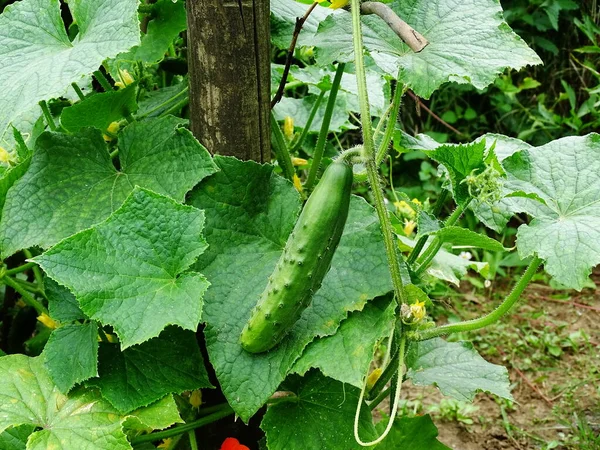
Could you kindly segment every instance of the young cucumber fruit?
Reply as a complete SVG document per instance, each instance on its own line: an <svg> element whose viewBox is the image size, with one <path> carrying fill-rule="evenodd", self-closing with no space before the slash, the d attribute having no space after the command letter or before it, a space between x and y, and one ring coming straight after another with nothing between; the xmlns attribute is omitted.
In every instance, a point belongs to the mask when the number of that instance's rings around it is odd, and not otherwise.
<svg viewBox="0 0 600 450"><path fill-rule="evenodd" d="M279 343L308 306L314 294L319 288L330 267L333 256L341 238L348 214L353 176L352 167L346 163L341 161L332 163L326 170L320 181L307 201L289 238L273 273L269 278L268 283L241 334L240 341L243 348L252 353L259 353L269 350Z"/></svg>

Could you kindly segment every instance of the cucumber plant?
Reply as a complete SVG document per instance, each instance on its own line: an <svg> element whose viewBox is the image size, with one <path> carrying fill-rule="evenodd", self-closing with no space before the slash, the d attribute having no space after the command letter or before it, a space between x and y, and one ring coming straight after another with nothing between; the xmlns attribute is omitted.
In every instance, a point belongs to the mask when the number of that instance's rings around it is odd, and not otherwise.
<svg viewBox="0 0 600 450"><path fill-rule="evenodd" d="M179 61L186 57L184 3L160 0L139 6L137 0L84 0L68 3L74 21L64 24L58 0L20 0L4 8L0 21L0 92L0 312L0 449L83 448L90 450L217 448L230 428L250 419L266 407L260 426L266 438L261 445L269 449L444 448L430 416L408 417L397 414L403 382L438 386L443 393L466 402L482 390L511 401L507 369L484 361L470 343L445 341L441 336L476 331L495 324L516 304L540 267L566 288L584 289L592 268L600 262L600 178L600 135L566 137L537 148L510 137L488 134L470 143L441 145L426 135L411 136L396 122L406 91L426 99L447 82L469 83L482 90L503 71L541 63L538 57L505 23L497 0L422 0L382 2L332 2L333 8L291 0L271 0L274 45L287 50L299 17L305 17L296 55L306 64L283 69L274 63L273 76L291 75L283 81L285 95L273 109L273 130L277 164L260 164L212 154L187 131L187 80L160 62L166 58ZM486 265L453 254L466 247L500 253L517 251L525 269L510 293L497 307L478 319L439 325L432 315L432 279L457 284L470 268L485 275ZM401 153L415 152L438 167L443 192L433 205L384 188L380 171L392 144ZM492 230L501 230L515 213L527 214L530 220L518 228L516 249L458 225L466 211ZM389 421L375 424L373 411L389 398ZM311 191L324 164L340 153L327 168L298 216L303 195ZM143 39L139 35L139 12L145 17ZM410 222L389 211L394 203ZM456 209L444 218L444 207L451 201ZM353 179L362 197L351 195ZM274 121L285 119L285 134Z"/></svg>

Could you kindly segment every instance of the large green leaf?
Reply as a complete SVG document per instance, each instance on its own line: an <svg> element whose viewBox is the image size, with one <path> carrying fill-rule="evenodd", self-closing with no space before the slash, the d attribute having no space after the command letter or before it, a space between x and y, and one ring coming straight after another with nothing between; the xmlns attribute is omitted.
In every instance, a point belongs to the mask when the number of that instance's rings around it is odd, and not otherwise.
<svg viewBox="0 0 600 450"><path fill-rule="evenodd" d="M394 322L394 312L395 302L390 302L390 298L381 298L367 304L362 311L353 312L342 323L334 335L318 339L309 344L302 356L294 365L293 372L303 375L311 368L318 368L326 376L334 379L360 388L371 363L376 344L381 338L389 336Z"/></svg>
<svg viewBox="0 0 600 450"><path fill-rule="evenodd" d="M86 315L82 312L74 295L66 288L60 285L50 278L46 277L44 281L45 290L48 301L48 307L51 318L60 322L71 322L73 321L87 319Z"/></svg>
<svg viewBox="0 0 600 450"><path fill-rule="evenodd" d="M45 368L42 357L32 358L22 355L11 355L0 358L0 434L9 427L32 426L40 428L29 437L26 450L128 450L132 449L122 429L122 425L126 417L121 415L104 400L96 390L78 390L67 396L63 395L52 382ZM143 411L137 411L132 416L140 415L139 420L143 421ZM165 427L173 423L172 419L158 425Z"/></svg>
<svg viewBox="0 0 600 450"><path fill-rule="evenodd" d="M268 450L308 450L341 449L347 450L364 448L355 441L353 429L354 418L360 393L359 389L328 378L313 370L305 378L293 377L284 384L285 394L291 396L291 402L282 402L269 407L261 424L261 428L266 432ZM373 440L375 431L368 406L363 403L359 423L360 435L363 440Z"/></svg>
<svg viewBox="0 0 600 450"><path fill-rule="evenodd" d="M98 331L95 321L82 324L67 324L53 331L44 349L45 363L50 376L61 392L66 393L77 384L87 379L98 375L97 365L98 355Z"/></svg>
<svg viewBox="0 0 600 450"><path fill-rule="evenodd" d="M413 417L402 417L396 419L388 435L375 449L380 450L450 450L450 448L441 443L437 440L438 432L429 415ZM378 433L382 433L385 428L386 424L383 420L377 424Z"/></svg>
<svg viewBox="0 0 600 450"><path fill-rule="evenodd" d="M72 82L80 81L84 76L96 70L105 59L127 50L140 42L139 23L137 16L138 0L82 0L67 3L80 32L73 41L69 41L61 15L59 0L22 0L6 7L0 18L0 98L0 138L4 135L10 123L42 100L62 95Z"/></svg>
<svg viewBox="0 0 600 450"><path fill-rule="evenodd" d="M330 270L312 303L292 329L289 335L274 349L265 353L254 355L244 351L239 343L239 336L282 252L287 238L293 227L300 207L298 194L289 182L275 175L271 166L262 166L252 162L241 162L232 158L214 157L221 171L206 179L192 194L191 204L206 210L208 251L199 259L198 267L211 281L212 285L206 296L205 318L207 323L205 333L210 358L224 393L232 406L243 420L248 420L279 386L306 345L317 336L332 335L349 311L362 309L367 300L390 291L391 285L378 221L373 209L363 199L353 198L347 224Z"/></svg>
<svg viewBox="0 0 600 450"><path fill-rule="evenodd" d="M375 16L363 17L364 46L378 66L392 76L396 76L419 96L429 98L436 89L446 82L468 83L480 89L490 84L506 68L519 69L528 65L541 64L541 59L510 28L502 19L502 10L498 0L470 0L458 2L454 0L397 0L389 5L397 14L430 42L420 53L413 53L381 19ZM335 61L352 61L354 57L352 39L351 14L347 13L331 16L321 23L313 42L316 47L317 60L324 65Z"/></svg>
<svg viewBox="0 0 600 450"><path fill-rule="evenodd" d="M203 294L209 284L202 275L191 272L184 273L207 246L201 234L205 219L203 212L189 206L181 205L170 199L151 192L136 188L120 209L104 222L64 240L35 259L50 277L69 288L76 296L84 313L103 324L113 326L121 341L122 349L144 342L156 336L168 325L174 324L195 332L201 317Z"/></svg>
<svg viewBox="0 0 600 450"><path fill-rule="evenodd" d="M410 345L406 358L407 371L406 375L415 385L436 385L443 394L465 401L472 401L478 391L489 392L512 401L508 373L505 367L489 363L481 357L469 342L448 342L440 338L436 338L427 341L415 342Z"/></svg>
<svg viewBox="0 0 600 450"><path fill-rule="evenodd" d="M120 411L126 413L155 401L170 393L180 393L184 391L211 387L200 350L197 343L194 332L182 330L177 327L168 327L157 337L122 351L115 344L102 344L99 353L99 378L89 380L87 385L98 387L104 398Z"/></svg>
<svg viewBox="0 0 600 450"><path fill-rule="evenodd" d="M11 428L7 430L0 434L0 450L26 450L26 443L29 436L34 430L36 426L30 425L22 425L17 427Z"/></svg>
<svg viewBox="0 0 600 450"><path fill-rule="evenodd" d="M8 193L0 224L0 248L4 258L21 249L36 245L46 248L66 237L91 226L105 219L120 206L136 185L182 201L189 190L202 179L216 170L209 152L198 143L188 130L181 127L181 118L165 117L135 123L125 128L119 139L119 151L120 171L114 166L100 131L92 129L85 129L74 135L46 132L38 138L32 163L26 174L14 184Z"/></svg>
<svg viewBox="0 0 600 450"><path fill-rule="evenodd" d="M600 134L590 134L583 137L566 137L542 146L523 150L506 159L503 164L509 175L508 186L513 191L520 191L524 196L511 198L514 211L526 212L535 218L529 224L518 227L517 244L520 256L524 258L535 254L544 260L544 269L559 282L568 287L581 290L584 286L593 267L600 263L600 159Z"/></svg>

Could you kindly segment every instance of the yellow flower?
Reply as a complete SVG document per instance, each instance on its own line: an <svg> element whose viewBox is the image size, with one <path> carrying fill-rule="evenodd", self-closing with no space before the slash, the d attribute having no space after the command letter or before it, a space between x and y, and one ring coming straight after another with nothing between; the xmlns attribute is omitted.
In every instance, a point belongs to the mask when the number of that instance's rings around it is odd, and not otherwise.
<svg viewBox="0 0 600 450"><path fill-rule="evenodd" d="M424 301L420 302L417 301L417 302L410 305L410 310L411 314L414 319L415 323L420 321L425 317L426 313L425 303Z"/></svg>
<svg viewBox="0 0 600 450"><path fill-rule="evenodd" d="M403 229L405 236L410 236L414 230L416 226L416 222L414 220L410 220L406 219L404 223L404 229Z"/></svg>
<svg viewBox="0 0 600 450"><path fill-rule="evenodd" d="M115 86L116 86L120 89L125 87L131 84L135 81L134 79L129 72L125 69L119 69L119 75L121 79L120 81L115 82Z"/></svg>
<svg viewBox="0 0 600 450"><path fill-rule="evenodd" d="M341 8L345 6L349 3L349 0L332 0L330 5L329 8L333 9L337 9ZM316 0L318 3L322 3L327 0Z"/></svg>
<svg viewBox="0 0 600 450"><path fill-rule="evenodd" d="M201 390L197 389L197 390L192 391L189 400L189 402L193 408L199 408L202 404L202 394Z"/></svg>
<svg viewBox="0 0 600 450"><path fill-rule="evenodd" d="M369 391L373 387L380 377L382 373L382 369L380 368L375 368L369 375L367 379L367 388Z"/></svg>
<svg viewBox="0 0 600 450"><path fill-rule="evenodd" d="M395 207L397 211L397 212L403 216L411 218L415 216L416 214L412 207L406 202L404 201L397 201L393 203Z"/></svg>
<svg viewBox="0 0 600 450"><path fill-rule="evenodd" d="M0 163L7 164L8 164L14 161L10 153L2 147L0 147Z"/></svg>
<svg viewBox="0 0 600 450"><path fill-rule="evenodd" d="M298 174L294 174L293 177L293 183L298 192L301 193L303 192L303 187L300 178L296 175Z"/></svg>
<svg viewBox="0 0 600 450"><path fill-rule="evenodd" d="M285 116L284 121L283 127L283 131L285 136L288 140L291 140L294 134L294 119L290 116Z"/></svg>
<svg viewBox="0 0 600 450"><path fill-rule="evenodd" d="M172 445L173 438L167 438L163 440L161 444L159 444L157 448L164 449L170 449Z"/></svg>
<svg viewBox="0 0 600 450"><path fill-rule="evenodd" d="M103 137L106 142L108 142L112 141L114 136L119 132L120 126L118 122L114 121L108 126L106 134L103 134Z"/></svg>
<svg viewBox="0 0 600 450"><path fill-rule="evenodd" d="M303 166L309 163L308 162L306 159L296 157L292 157L292 164L295 166Z"/></svg>
<svg viewBox="0 0 600 450"><path fill-rule="evenodd" d="M45 313L42 313L41 315L37 317L37 320L43 324L47 327L51 329L55 329L58 328L58 324L50 317Z"/></svg>

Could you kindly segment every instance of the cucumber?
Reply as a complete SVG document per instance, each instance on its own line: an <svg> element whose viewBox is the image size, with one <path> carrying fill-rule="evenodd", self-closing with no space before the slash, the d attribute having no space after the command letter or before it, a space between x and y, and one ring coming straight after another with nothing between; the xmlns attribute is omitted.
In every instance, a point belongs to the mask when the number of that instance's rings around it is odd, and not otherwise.
<svg viewBox="0 0 600 450"><path fill-rule="evenodd" d="M319 288L330 267L333 256L341 238L349 210L353 173L351 166L344 162L340 161L333 163L327 168L320 181L307 201L287 241L283 252L269 280L240 336L240 343L245 350L252 353L260 353L271 349L282 340L309 305L313 295Z"/></svg>

